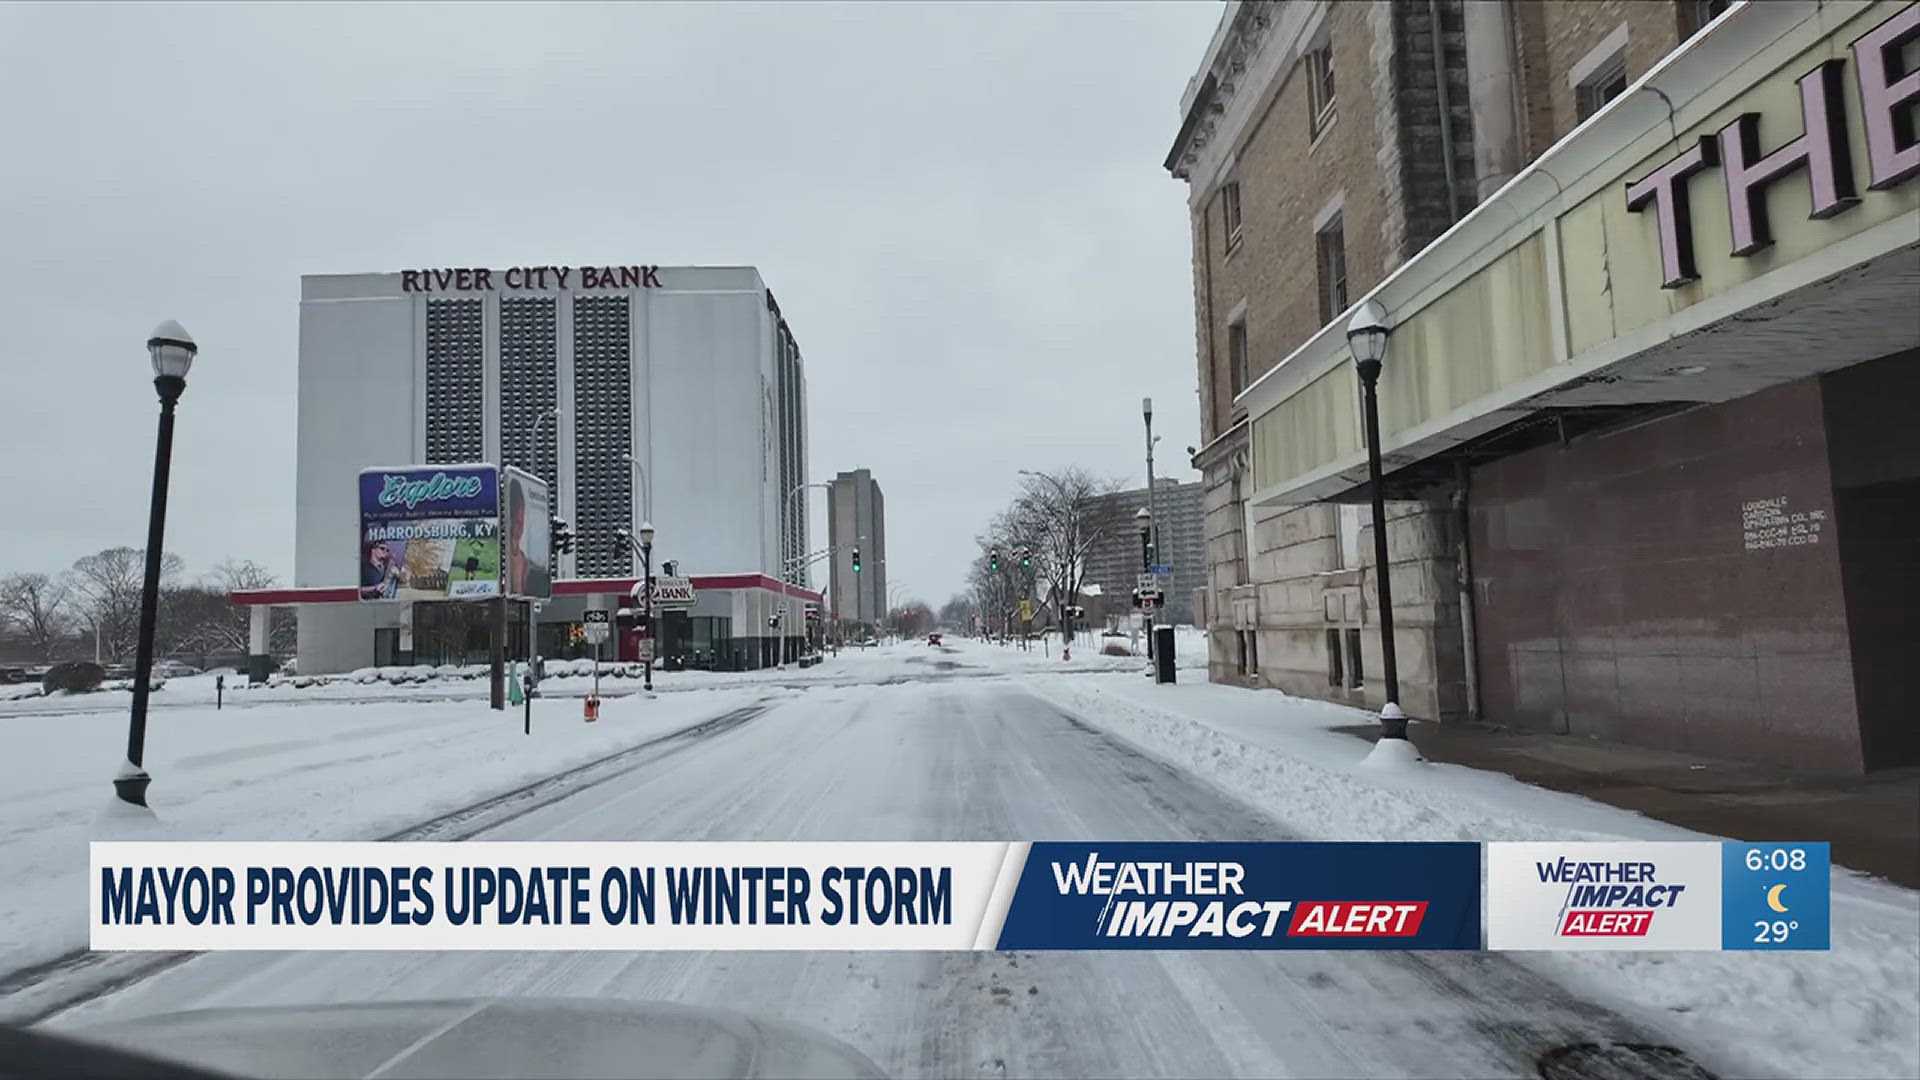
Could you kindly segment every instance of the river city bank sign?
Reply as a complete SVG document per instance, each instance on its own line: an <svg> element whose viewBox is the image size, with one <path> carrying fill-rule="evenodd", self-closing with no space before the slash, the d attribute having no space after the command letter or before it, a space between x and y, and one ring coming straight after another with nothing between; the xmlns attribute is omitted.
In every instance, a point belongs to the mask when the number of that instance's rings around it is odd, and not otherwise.
<svg viewBox="0 0 1920 1080"><path fill-rule="evenodd" d="M511 267L497 275L491 268L443 268L400 271L403 293L512 291L564 289L625 289L662 287L658 265L630 265L626 266L549 266Z"/></svg>

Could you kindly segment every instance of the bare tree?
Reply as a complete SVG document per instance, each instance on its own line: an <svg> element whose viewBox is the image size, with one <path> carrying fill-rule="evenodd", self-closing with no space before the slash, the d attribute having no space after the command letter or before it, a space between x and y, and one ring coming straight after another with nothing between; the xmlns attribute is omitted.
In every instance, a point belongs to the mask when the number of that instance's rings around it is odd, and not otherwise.
<svg viewBox="0 0 1920 1080"><path fill-rule="evenodd" d="M904 638L918 637L932 627L934 620L933 612L927 604L914 599L895 608L889 615L889 619L897 634Z"/></svg>
<svg viewBox="0 0 1920 1080"><path fill-rule="evenodd" d="M976 537L979 553L969 571L969 582L976 601L989 629L1004 636L1011 631L1019 600L1030 595L1032 584L1023 573L1014 554L1017 545L1007 515L1003 513L990 522L987 531Z"/></svg>
<svg viewBox="0 0 1920 1080"><path fill-rule="evenodd" d="M50 660L71 632L70 589L64 581L37 573L19 573L0 578L0 627L22 639L38 658Z"/></svg>
<svg viewBox="0 0 1920 1080"><path fill-rule="evenodd" d="M1104 497L1119 489L1118 482L1099 479L1077 465L1053 472L1025 474L1021 489L1007 515L1009 530L1031 554L1033 576L1044 587L1039 598L1053 610L1057 621L1065 623L1065 609L1075 604L1085 578L1088 554L1106 537L1124 526L1126 518L1116 501Z"/></svg>
<svg viewBox="0 0 1920 1080"><path fill-rule="evenodd" d="M940 625L959 631L970 631L974 628L979 606L975 596L965 592L956 594L940 608L938 616Z"/></svg>
<svg viewBox="0 0 1920 1080"><path fill-rule="evenodd" d="M105 658L112 661L125 660L136 647L145 565L145 550L118 546L76 560L67 580L73 594L78 615L97 635ZM161 579L163 584L182 573L184 565L179 556L167 552L162 558Z"/></svg>

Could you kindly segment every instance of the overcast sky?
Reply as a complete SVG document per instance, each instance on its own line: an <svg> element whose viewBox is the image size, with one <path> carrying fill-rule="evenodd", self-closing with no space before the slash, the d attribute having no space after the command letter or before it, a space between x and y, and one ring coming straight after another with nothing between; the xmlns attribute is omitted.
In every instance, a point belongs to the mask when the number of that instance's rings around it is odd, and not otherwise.
<svg viewBox="0 0 1920 1080"><path fill-rule="evenodd" d="M0 569L56 571L100 547L143 544L156 408L143 341L160 319L178 318L202 345L179 416L167 545L198 575L228 556L256 559L292 581L298 277L431 266L753 264L763 271L800 343L809 374L812 477L867 465L886 491L890 578L936 606L961 587L975 532L1012 492L1019 469L1079 464L1137 485L1145 481L1139 397L1155 397L1160 474L1190 478L1183 448L1199 441L1186 190L1160 167L1179 124L1178 100L1220 13L1218 3L1148 5L384 6L0 4L0 313L4 313ZM824 500L815 498L816 535L824 535Z"/></svg>

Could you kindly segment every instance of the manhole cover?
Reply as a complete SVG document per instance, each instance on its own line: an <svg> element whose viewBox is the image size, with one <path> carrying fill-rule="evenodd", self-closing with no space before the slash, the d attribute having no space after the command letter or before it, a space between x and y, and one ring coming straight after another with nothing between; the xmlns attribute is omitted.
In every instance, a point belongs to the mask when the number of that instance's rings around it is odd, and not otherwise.
<svg viewBox="0 0 1920 1080"><path fill-rule="evenodd" d="M1717 1080L1714 1075L1684 1052L1674 1047L1632 1043L1582 1043L1557 1048L1542 1055L1537 1066L1541 1080Z"/></svg>

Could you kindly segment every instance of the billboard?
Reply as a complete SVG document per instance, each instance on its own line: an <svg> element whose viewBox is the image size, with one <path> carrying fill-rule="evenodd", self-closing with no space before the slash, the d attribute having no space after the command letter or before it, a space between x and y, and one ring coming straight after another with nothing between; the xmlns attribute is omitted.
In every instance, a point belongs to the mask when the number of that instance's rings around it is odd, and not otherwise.
<svg viewBox="0 0 1920 1080"><path fill-rule="evenodd" d="M547 483L538 477L514 467L501 470L503 493L501 522L506 554L504 585L506 595L543 599L551 597L551 510Z"/></svg>
<svg viewBox="0 0 1920 1080"><path fill-rule="evenodd" d="M359 598L371 601L409 601L492 598L501 595L502 563L499 469L489 464L370 468L359 473Z"/></svg>

